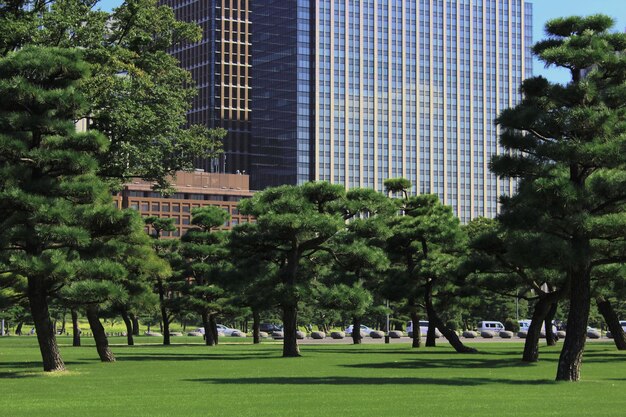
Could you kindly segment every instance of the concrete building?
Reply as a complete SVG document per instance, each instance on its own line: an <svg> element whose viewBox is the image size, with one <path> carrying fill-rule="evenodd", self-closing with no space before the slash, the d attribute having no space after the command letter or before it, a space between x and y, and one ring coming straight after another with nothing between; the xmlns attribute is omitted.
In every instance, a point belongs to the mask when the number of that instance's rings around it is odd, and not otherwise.
<svg viewBox="0 0 626 417"><path fill-rule="evenodd" d="M114 197L114 204L119 208L131 208L140 212L143 217L154 216L165 218L173 218L177 229L173 232L164 232L163 237L179 238L191 227L191 212L195 207L214 206L221 208L231 215L231 219L223 225L223 229L230 229L236 225L254 221L254 217L241 215L236 206L241 199L251 197L252 193L249 189L249 177L245 175L208 173L204 172L178 172L173 185L175 191L171 196L165 196L153 190L152 183L141 180L137 180L124 185L122 191ZM148 226L146 232L153 233Z"/></svg>
<svg viewBox="0 0 626 417"><path fill-rule="evenodd" d="M532 4L525 0L268 0L251 2L252 40L252 182L255 189L286 183L297 184L312 180L323 180L351 187L368 187L383 191L383 180L393 177L407 177L414 185L412 193L435 193L465 221L478 216L494 217L498 210L498 196L512 192L514 184L497 178L487 170L490 156L502 151L497 144L498 131L493 121L501 110L515 105L521 99L518 88L522 80L532 75Z"/></svg>
<svg viewBox="0 0 626 417"><path fill-rule="evenodd" d="M501 110L516 104L520 98L518 88L522 80L532 75L532 4L527 0L306 0L161 0L173 7L179 19L196 22L203 27L204 41L171 51L198 82L200 93L189 116L189 122L224 127L230 131L226 144L226 159L215 166L200 164L206 170L249 173L253 190L283 184L298 184L311 180L323 180L351 187L367 187L382 191L385 178L406 177L414 184L412 193L435 193L465 221L480 216L494 217L498 210L498 197L513 191L514 183L498 179L487 170L490 157L502 151L497 144L498 133L494 120Z"/></svg>

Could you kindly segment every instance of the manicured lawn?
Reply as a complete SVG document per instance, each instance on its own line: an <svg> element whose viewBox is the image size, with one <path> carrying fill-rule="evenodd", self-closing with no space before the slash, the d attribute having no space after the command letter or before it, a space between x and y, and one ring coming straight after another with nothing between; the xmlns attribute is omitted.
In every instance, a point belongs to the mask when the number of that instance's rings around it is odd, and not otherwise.
<svg viewBox="0 0 626 417"><path fill-rule="evenodd" d="M302 358L282 359L280 344L225 344L212 348L194 344L181 344L168 347L157 345L160 339L138 338L139 343L154 343L135 347L113 346L119 362L111 364L99 363L93 346L71 348L69 338L61 338L63 356L70 370L61 374L44 374L40 369L38 348L34 337L0 338L0 416L7 417L105 417L126 416L130 417L261 416L275 417L336 416L379 416L388 417L411 416L626 416L626 352L617 352L611 343L589 343L583 366L583 381L579 383L553 383L560 345L556 348L542 348L540 364L528 365L519 363L520 343L485 343L478 345L482 353L475 355L457 355L441 342L441 347L413 350L407 344L373 345L302 345ZM174 342L191 343L199 339L176 338ZM113 343L123 343L123 338L112 338Z"/></svg>

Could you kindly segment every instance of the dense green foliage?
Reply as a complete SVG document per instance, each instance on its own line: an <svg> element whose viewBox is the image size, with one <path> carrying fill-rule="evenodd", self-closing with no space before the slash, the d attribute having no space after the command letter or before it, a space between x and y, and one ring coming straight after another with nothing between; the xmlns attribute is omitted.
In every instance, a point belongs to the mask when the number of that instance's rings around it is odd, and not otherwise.
<svg viewBox="0 0 626 417"><path fill-rule="evenodd" d="M177 21L171 8L167 6L158 6L156 0L127 0L110 14L97 9L98 0L11 0L0 2L0 58L13 50L29 45L50 46L62 48L82 48L84 59L92 66L92 77L77 86L88 99L89 105L74 115L75 120L85 117L89 118L90 127L104 133L110 142L106 152L99 156L99 175L105 178L122 180L132 177L139 177L158 182L160 188L167 188L170 175L176 171L192 169L194 157L213 158L221 152L221 141L227 133L222 129L210 129L197 125L186 127L186 113L190 108L192 99L197 93L188 71L179 67L176 59L167 53L168 48L199 40L202 33L197 25Z"/></svg>
<svg viewBox="0 0 626 417"><path fill-rule="evenodd" d="M48 310L48 299L65 284L87 277L101 277L117 274L116 266L101 250L109 239L142 229L136 213L116 210L110 203L110 191L97 175L97 156L107 150L108 142L104 136L95 131L75 133L73 116L86 106L85 96L75 86L89 75L89 65L82 60L80 51L58 48L26 47L0 60L0 95L13 98L0 103L0 208L2 223L0 234L1 261L8 276L23 277L27 282L24 295L28 298L44 359L44 370L64 369L56 348Z"/></svg>
<svg viewBox="0 0 626 417"><path fill-rule="evenodd" d="M229 214L220 207L201 207L193 210L191 222L194 226L182 238L180 274L184 279L184 284L179 289L185 299L186 307L200 316L205 330L205 340L207 345L214 345L218 339L215 315L221 312L225 300L223 286L230 269L229 254L226 245L227 232L214 230L229 220Z"/></svg>
<svg viewBox="0 0 626 417"><path fill-rule="evenodd" d="M567 85L553 84L541 76L525 80L521 88L525 98L516 107L502 112L497 121L502 129L500 144L509 152L493 158L491 170L502 177L519 179L519 189L513 197L503 199L500 220L506 228L526 232L552 245L550 252L559 254L554 261L565 277L565 282L570 294L570 307L567 326L568 331L557 375L558 379L577 380L586 336L591 297L591 278L596 268L626 262L626 105L625 85L626 74L626 34L608 33L614 21L607 16L598 15L585 18L575 17L552 20L545 27L550 38L535 45L534 51L544 63L570 69L572 79ZM515 250L536 252L538 248L531 246L516 246Z"/></svg>

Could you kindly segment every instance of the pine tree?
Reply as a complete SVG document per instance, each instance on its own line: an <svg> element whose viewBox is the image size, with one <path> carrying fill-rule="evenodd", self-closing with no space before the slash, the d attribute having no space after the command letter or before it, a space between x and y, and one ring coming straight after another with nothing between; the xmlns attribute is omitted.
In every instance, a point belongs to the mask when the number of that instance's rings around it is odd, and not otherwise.
<svg viewBox="0 0 626 417"><path fill-rule="evenodd" d="M201 39L201 28L195 24L177 21L170 6L160 5L156 0L126 0L111 13L99 10L92 0L12 0L8 2L0 2L0 57L28 45L65 48L78 48L83 50L83 59L91 64L92 76L77 86L88 99L89 105L84 107L77 118L89 117L90 127L106 135L110 142L108 150L99 156L99 176L116 181L139 177L157 182L160 188L168 188L171 175L180 170L192 170L195 157L212 158L221 153L221 142L227 132L223 129L210 129L199 125L187 126L186 114L197 91L188 71L180 67L178 61L168 53L168 49Z"/></svg>
<svg viewBox="0 0 626 417"><path fill-rule="evenodd" d="M154 216L144 218L145 225L150 225L153 231L152 238L153 238L152 245L158 257L165 261L167 267L162 269L152 269L153 273L150 280L158 296L162 327L163 327L163 345L170 345L170 338L169 325L174 319L174 310L176 310L176 300L173 299L170 284L173 273L171 267L173 263L179 262L180 254L178 251L180 244L179 240L162 240L162 232L171 232L175 230L174 219L170 218L161 218Z"/></svg>
<svg viewBox="0 0 626 417"><path fill-rule="evenodd" d="M506 230L495 220L482 218L473 220L466 227L470 240L471 254L463 267L471 269L474 274L468 278L467 283L481 289L483 293L496 293L511 298L515 297L535 302L531 322L527 332L522 360L526 362L537 362L539 357L539 340L543 323L548 346L556 344L555 335L552 334L552 322L558 303L565 295L566 286L565 274L559 270L562 260L561 256L564 250L561 241L547 234L513 230Z"/></svg>
<svg viewBox="0 0 626 417"><path fill-rule="evenodd" d="M231 232L230 246L234 257L252 257L266 263L273 263L276 268L274 297L282 309L284 330L283 357L300 356L296 338L298 314L298 304L309 290L312 277L309 259L318 252L331 250L327 242L345 228L345 222L362 214L376 212L385 202L384 196L372 190L353 190L347 193L342 186L321 182L312 182L297 186L283 186L268 189L240 203L240 213L254 215L258 222L240 225Z"/></svg>
<svg viewBox="0 0 626 417"><path fill-rule="evenodd" d="M132 216L117 210L111 204L109 190L96 175L98 168L96 157L107 150L108 142L99 132L75 133L74 116L81 113L87 104L77 85L89 76L89 66L81 59L82 51L57 48L26 47L0 60L0 94L3 98L0 104L0 251L6 271L27 278L26 292L36 329L45 371L57 371L65 369L56 341L49 310L49 300L63 284L71 280L84 263L80 253L94 243L94 239L126 233L133 223Z"/></svg>
<svg viewBox="0 0 626 417"><path fill-rule="evenodd" d="M218 343L215 315L221 310L221 300L224 294L223 283L231 267L229 261L228 251L226 246L227 232L214 230L224 224L230 217L228 213L221 208L210 206L193 209L191 222L195 227L188 230L182 238L181 248L182 262L183 266L181 272L186 282L182 289L185 302L191 310L200 314L205 332L205 342L208 347Z"/></svg>
<svg viewBox="0 0 626 417"><path fill-rule="evenodd" d="M572 17L552 20L546 24L547 39L535 45L534 51L545 64L569 69L572 81L565 85L551 83L539 76L526 80L520 88L525 97L517 107L503 111L497 121L501 129L500 143L508 152L494 158L491 164L492 170L501 177L519 179L519 190L514 196L503 200L502 223L508 228L548 234L559 239L564 249L561 270L566 275L570 304L566 337L559 361L556 379L574 381L580 380L580 369L586 337L591 295L591 275L595 267L626 261L626 233L626 97L624 83L626 79L626 34L607 32L615 22L607 16L597 15L584 18Z"/></svg>

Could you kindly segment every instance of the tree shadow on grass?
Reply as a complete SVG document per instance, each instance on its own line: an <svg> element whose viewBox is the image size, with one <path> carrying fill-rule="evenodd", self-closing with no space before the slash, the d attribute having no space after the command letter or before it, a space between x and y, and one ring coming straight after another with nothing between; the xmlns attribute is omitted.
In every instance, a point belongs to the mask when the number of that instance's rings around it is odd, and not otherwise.
<svg viewBox="0 0 626 417"><path fill-rule="evenodd" d="M39 377L46 375L46 374L42 369L42 362L0 362L0 368L9 368L9 371L0 370L0 379L17 379ZM70 367L76 365L84 364L90 362L99 362L99 360L95 359L92 361L69 361L64 362L66 366Z"/></svg>
<svg viewBox="0 0 626 417"><path fill-rule="evenodd" d="M451 356L458 355L464 357L469 357L474 356L478 353L459 353L449 350L435 350L432 348L421 349L423 348L408 349L410 348L398 349L362 348L363 345L348 345L352 348L339 349L335 348L301 346L301 350L305 356L307 352L338 354L347 354L351 355L356 354L365 354L370 355L374 354L379 355L392 355L396 354L405 355L442 355ZM479 355L502 355L513 354L510 352L491 352L478 352Z"/></svg>
<svg viewBox="0 0 626 417"><path fill-rule="evenodd" d="M332 353L353 354L406 354L411 352L406 348L401 348L397 347L391 348L370 347L366 345L357 345L349 344L342 347L338 347L330 345L299 345L301 351L306 352Z"/></svg>
<svg viewBox="0 0 626 417"><path fill-rule="evenodd" d="M208 378L188 379L182 380L186 382L195 382L220 385L229 384L235 385L246 384L255 385L259 384L278 385L431 385L454 386L475 386L493 384L524 385L539 385L537 384L550 385L555 384L555 381L543 379L525 380L514 380L498 378L456 378L408 377L361 377L330 376L326 377L265 377L243 378Z"/></svg>
<svg viewBox="0 0 626 417"><path fill-rule="evenodd" d="M215 360L226 361L240 361L266 359L276 359L281 358L277 355L272 355L260 353L250 354L252 353L222 354L216 354L209 352L205 354L191 354L173 353L169 354L164 352L160 353L136 353L116 352L115 354L118 361L196 361L207 360L211 361Z"/></svg>
<svg viewBox="0 0 626 417"><path fill-rule="evenodd" d="M421 359L411 358L398 361L375 363L344 364L339 366L351 368L376 369L431 369L438 368L461 369L492 369L503 368L526 367L534 365L534 364L522 362L518 359L498 358L500 359L492 358L487 359L480 357L465 356L461 358L454 358L438 359L430 357Z"/></svg>
<svg viewBox="0 0 626 417"><path fill-rule="evenodd" d="M0 379L20 379L36 377L42 376L34 370L31 372L26 372L20 371L10 372L12 371L6 372L0 371Z"/></svg>

